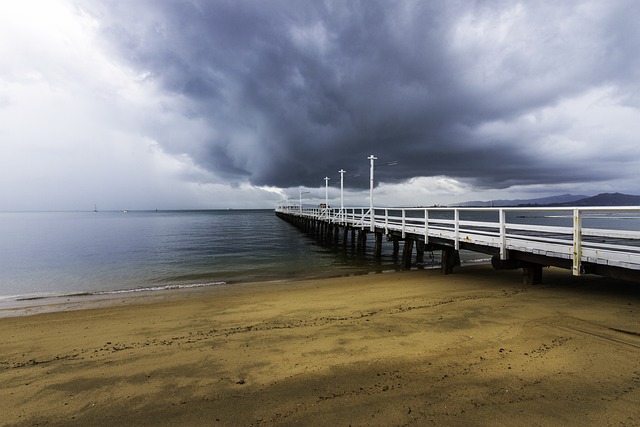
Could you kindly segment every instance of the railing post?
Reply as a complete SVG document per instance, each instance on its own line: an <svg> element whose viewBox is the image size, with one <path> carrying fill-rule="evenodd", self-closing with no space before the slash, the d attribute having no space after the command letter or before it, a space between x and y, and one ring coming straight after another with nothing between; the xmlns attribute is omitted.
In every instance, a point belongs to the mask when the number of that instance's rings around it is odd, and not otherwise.
<svg viewBox="0 0 640 427"><path fill-rule="evenodd" d="M405 215L405 209L403 209L401 210L402 214L402 229L401 234L402 238L405 238L405 226L406 222Z"/></svg>
<svg viewBox="0 0 640 427"><path fill-rule="evenodd" d="M375 231L375 209L373 206L370 213L371 215L370 227L370 231L373 232Z"/></svg>
<svg viewBox="0 0 640 427"><path fill-rule="evenodd" d="M500 260L507 260L506 239L506 215L505 210L501 208L499 211L499 222L500 244Z"/></svg>
<svg viewBox="0 0 640 427"><path fill-rule="evenodd" d="M389 234L388 233L388 210L389 209L385 208L385 233Z"/></svg>
<svg viewBox="0 0 640 427"><path fill-rule="evenodd" d="M573 252L572 256L573 260L572 267L572 273L575 277L581 275L582 269L581 263L582 249L581 245L582 235L582 213L580 209L573 209Z"/></svg>
<svg viewBox="0 0 640 427"><path fill-rule="evenodd" d="M459 250L459 211L458 209L454 209L454 221L455 237L454 248L455 250Z"/></svg>
<svg viewBox="0 0 640 427"><path fill-rule="evenodd" d="M424 238L425 244L428 244L429 242L429 238L428 233L429 227L428 222L429 224L429 218L428 209L425 209L424 212L424 226L425 224L424 231Z"/></svg>

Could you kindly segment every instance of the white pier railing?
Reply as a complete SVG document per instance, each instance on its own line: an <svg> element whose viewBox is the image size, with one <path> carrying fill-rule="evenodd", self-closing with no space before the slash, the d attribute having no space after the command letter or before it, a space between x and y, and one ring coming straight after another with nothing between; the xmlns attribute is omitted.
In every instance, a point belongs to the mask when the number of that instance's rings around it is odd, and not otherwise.
<svg viewBox="0 0 640 427"><path fill-rule="evenodd" d="M494 248L502 260L508 259L510 250L556 258L571 260L573 275L581 275L583 262L611 266L640 271L640 207L586 207L450 208L373 208L373 214L369 208L303 208L298 205L282 204L275 208L277 212L297 217L312 219L338 225L358 228L422 240L426 243L433 239L452 243L455 249L472 245L482 248Z"/></svg>

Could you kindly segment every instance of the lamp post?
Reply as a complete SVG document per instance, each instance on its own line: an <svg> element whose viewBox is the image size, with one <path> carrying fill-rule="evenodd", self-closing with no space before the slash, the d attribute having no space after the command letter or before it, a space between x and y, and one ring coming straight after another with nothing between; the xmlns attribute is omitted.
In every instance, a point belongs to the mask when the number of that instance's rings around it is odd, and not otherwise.
<svg viewBox="0 0 640 427"><path fill-rule="evenodd" d="M330 179L329 177L326 177L324 178L325 182L325 212L328 218L328 183Z"/></svg>
<svg viewBox="0 0 640 427"><path fill-rule="evenodd" d="M370 231L375 231L375 220L373 199L374 177L375 164L374 161L378 159L373 154L366 158L370 161L370 197L369 195L370 203ZM391 161L382 164L381 166L394 166L398 164L398 161Z"/></svg>
<svg viewBox="0 0 640 427"><path fill-rule="evenodd" d="M340 186L340 209L342 222L344 222L344 215L345 217L344 208L344 199L343 194L344 180L344 176L345 170L341 169L339 172L341 177Z"/></svg>
<svg viewBox="0 0 640 427"><path fill-rule="evenodd" d="M370 161L370 198L369 196L370 202L370 213L371 217L370 222L370 231L375 231L374 213L373 202L374 175L374 162L377 158L373 154L366 158Z"/></svg>

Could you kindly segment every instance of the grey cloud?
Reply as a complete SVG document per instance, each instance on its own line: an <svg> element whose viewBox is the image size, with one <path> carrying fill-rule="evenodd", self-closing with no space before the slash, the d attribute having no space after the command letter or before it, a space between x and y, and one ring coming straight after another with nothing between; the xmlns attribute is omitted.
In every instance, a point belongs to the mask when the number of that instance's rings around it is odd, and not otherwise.
<svg viewBox="0 0 640 427"><path fill-rule="evenodd" d="M207 121L212 134L198 142L189 154L195 162L227 180L282 187L321 186L323 177L345 167L350 173L367 175L367 155L376 154L381 161L398 160L398 167L378 168L378 179L394 183L416 176L448 175L488 188L504 188L515 185L575 182L614 178L616 170L602 166L586 171L583 164L522 148L536 146L541 135L529 129L517 134L482 136L477 129L486 122L510 120L601 85L612 85L624 94L638 92L640 57L637 45L640 34L635 19L640 11L637 2L538 2L516 6L509 2L270 1L146 1L125 3L115 1L83 4L102 24L104 37L121 58L140 71L149 72L167 91L190 99L189 113ZM181 150L179 145L160 134L155 136L167 151ZM352 179L347 185L366 188L367 179ZM507 26L515 14L516 26Z"/></svg>

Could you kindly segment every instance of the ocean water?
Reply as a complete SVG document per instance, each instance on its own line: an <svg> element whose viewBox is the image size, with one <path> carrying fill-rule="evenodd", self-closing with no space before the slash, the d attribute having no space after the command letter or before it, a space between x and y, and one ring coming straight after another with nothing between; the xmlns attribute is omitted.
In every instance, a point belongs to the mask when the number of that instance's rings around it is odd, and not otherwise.
<svg viewBox="0 0 640 427"><path fill-rule="evenodd" d="M216 285L223 284L356 274L397 269L399 265L392 256L392 244L385 244L382 260L373 260L372 247L363 255L355 252L352 246L323 244L277 217L272 210L213 210L209 211L137 211L0 213L0 300L6 305L13 301L69 295L121 293L147 290ZM435 265L439 260L427 254L419 268Z"/></svg>
<svg viewBox="0 0 640 427"><path fill-rule="evenodd" d="M42 305L57 297L105 295L180 288L226 285L258 281L269 281L349 275L398 270L400 266L399 258L393 256L391 243L383 243L382 260L373 258L373 238L367 239L367 249L364 254L356 252L351 242L345 247L341 243L322 242L278 218L272 210L212 210L208 211L150 211L52 212L0 213L0 309L22 306L38 299ZM509 212L508 222L571 227L571 218L566 211L552 212L519 212ZM585 219L584 226L640 231L640 219L637 213L612 213ZM497 212L462 212L461 219L497 222ZM413 262L413 268L433 268L440 264L440 252L425 252L423 263ZM461 250L462 263L489 262L489 256ZM452 213L434 213L447 218Z"/></svg>

